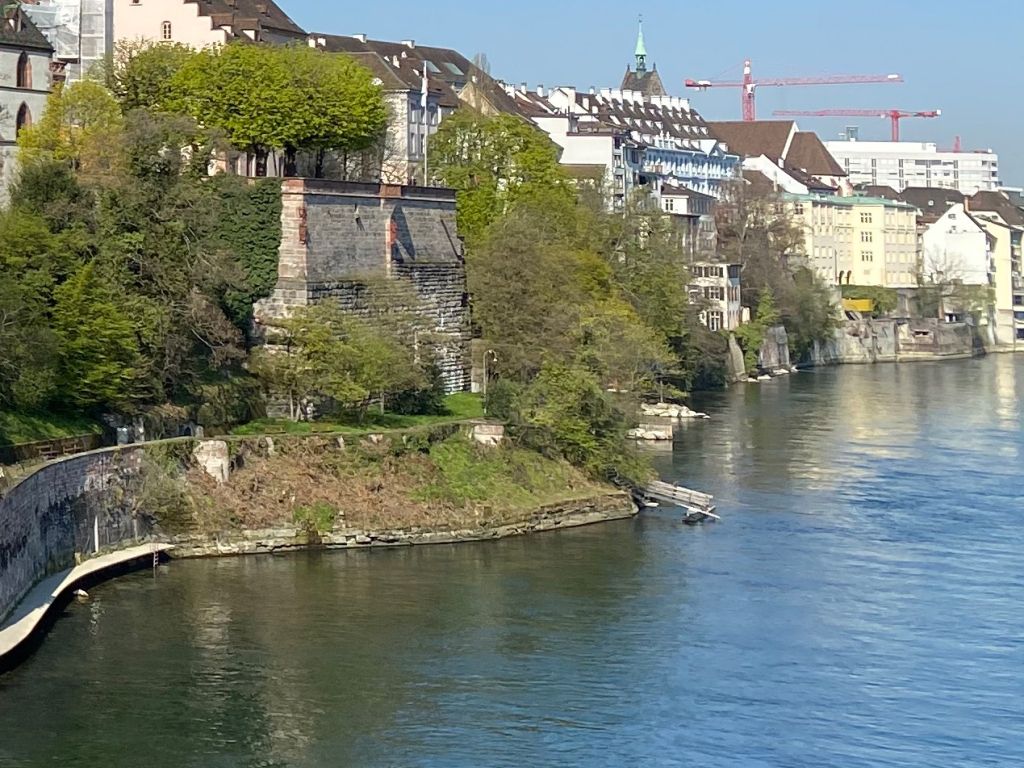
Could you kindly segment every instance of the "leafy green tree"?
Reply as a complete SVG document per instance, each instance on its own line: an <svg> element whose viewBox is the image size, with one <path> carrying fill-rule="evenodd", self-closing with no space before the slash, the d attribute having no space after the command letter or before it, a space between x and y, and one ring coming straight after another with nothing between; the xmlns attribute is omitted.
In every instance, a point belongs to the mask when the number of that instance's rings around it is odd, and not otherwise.
<svg viewBox="0 0 1024 768"><path fill-rule="evenodd" d="M481 240L488 226L513 210L519 202L542 202L553 213L574 216L575 192L559 161L561 151L545 133L523 120L507 114L486 116L464 108L446 119L430 139L429 148L432 179L458 191L459 230L472 248Z"/></svg>
<svg viewBox="0 0 1024 768"><path fill-rule="evenodd" d="M127 316L115 289L99 277L90 264L84 267L71 279L56 289L54 295L53 322L59 345L61 390L80 408L90 409L104 404L131 411L143 361L132 323Z"/></svg>
<svg viewBox="0 0 1024 768"><path fill-rule="evenodd" d="M102 80L118 101L124 113L139 109L158 111L166 109L174 99L175 93L173 85L175 76L196 53L194 49L184 44L138 40L119 40L115 45L113 54L105 64Z"/></svg>
<svg viewBox="0 0 1024 768"><path fill-rule="evenodd" d="M90 80L82 80L65 87L57 87L48 98L47 105L39 122L23 130L18 137L21 161L25 166L41 160L54 160L66 164L83 177L98 181L118 175L123 139L123 123L120 109L116 100L110 92L100 84Z"/></svg>

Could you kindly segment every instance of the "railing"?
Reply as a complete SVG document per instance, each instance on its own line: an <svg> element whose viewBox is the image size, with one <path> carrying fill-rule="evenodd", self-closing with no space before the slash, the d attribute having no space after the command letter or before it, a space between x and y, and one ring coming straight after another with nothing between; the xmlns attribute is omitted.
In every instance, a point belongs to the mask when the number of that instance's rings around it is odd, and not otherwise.
<svg viewBox="0 0 1024 768"><path fill-rule="evenodd" d="M0 464L10 465L40 460L47 461L62 457L97 449L102 446L102 439L100 435L92 434L66 438L4 446L0 446Z"/></svg>

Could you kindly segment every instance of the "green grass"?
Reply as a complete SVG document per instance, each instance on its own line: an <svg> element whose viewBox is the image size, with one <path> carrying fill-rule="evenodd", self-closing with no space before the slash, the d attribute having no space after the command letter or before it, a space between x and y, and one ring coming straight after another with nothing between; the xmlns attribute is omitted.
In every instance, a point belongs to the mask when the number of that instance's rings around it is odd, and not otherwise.
<svg viewBox="0 0 1024 768"><path fill-rule="evenodd" d="M96 422L80 416L62 416L50 414L30 414L18 412L0 411L0 445L8 446L102 433L103 427Z"/></svg>
<svg viewBox="0 0 1024 768"><path fill-rule="evenodd" d="M438 471L438 476L412 494L414 498L424 501L447 501L459 505L470 503L488 503L497 508L522 508L565 498L573 493L573 488L590 488L591 484L581 473L565 462L549 459L533 451L507 446L495 449L483 449L462 437L454 437L430 447L430 459Z"/></svg>
<svg viewBox="0 0 1024 768"><path fill-rule="evenodd" d="M286 434L297 435L306 435L321 431L348 434L362 434L376 429L383 430L399 430L480 418L484 416L482 399L477 395L466 393L457 393L447 397L444 402L449 413L438 416L410 416L370 411L361 422L324 421L313 424L306 422L294 422L284 419L261 419L233 429L231 434L242 436L265 434L270 427L275 430L284 429Z"/></svg>

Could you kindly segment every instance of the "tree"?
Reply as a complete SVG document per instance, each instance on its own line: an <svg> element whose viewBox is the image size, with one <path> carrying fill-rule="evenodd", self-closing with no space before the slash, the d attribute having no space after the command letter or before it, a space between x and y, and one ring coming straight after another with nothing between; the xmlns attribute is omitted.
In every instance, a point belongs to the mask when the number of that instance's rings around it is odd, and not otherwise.
<svg viewBox="0 0 1024 768"><path fill-rule="evenodd" d="M317 175L322 175L325 155L328 151L357 152L371 146L386 129L387 114L379 87L374 85L371 73L343 55L325 54L307 47L255 46L243 43L205 49L186 59L172 77L167 108L193 116L203 126L222 129L233 146L256 156L256 176L267 175L267 158L271 150L285 151L287 172L295 173L297 152L304 151L315 153Z"/></svg>
<svg viewBox="0 0 1024 768"><path fill-rule="evenodd" d="M559 162L560 150L545 133L525 121L511 115L486 116L464 108L446 119L430 139L431 179L458 191L459 230L472 248L481 240L488 226L512 210L521 202L541 202L553 212L573 216L575 205L575 193Z"/></svg>
<svg viewBox="0 0 1024 768"><path fill-rule="evenodd" d="M45 159L65 163L82 177L98 181L107 180L121 172L118 163L122 156L124 126L119 106L111 93L101 85L91 80L82 80L65 87L57 87L48 98L47 105L39 122L23 130L18 138L21 164L28 165Z"/></svg>
<svg viewBox="0 0 1024 768"><path fill-rule="evenodd" d="M125 114L136 109L159 111L166 109L175 97L173 85L175 76L196 53L195 49L181 43L154 42L142 40L120 40L115 43L114 51L104 67L103 82L116 98Z"/></svg>

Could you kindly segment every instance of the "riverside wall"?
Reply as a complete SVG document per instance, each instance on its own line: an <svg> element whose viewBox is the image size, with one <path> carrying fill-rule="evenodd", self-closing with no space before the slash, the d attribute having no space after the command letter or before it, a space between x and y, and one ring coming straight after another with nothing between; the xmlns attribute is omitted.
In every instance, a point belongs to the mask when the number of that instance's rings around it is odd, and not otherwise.
<svg viewBox="0 0 1024 768"><path fill-rule="evenodd" d="M835 333L834 338L827 343L816 343L813 350L800 361L801 365L867 364L968 358L985 354L985 345L977 328L963 323L943 323L935 319L862 319L846 321Z"/></svg>
<svg viewBox="0 0 1024 768"><path fill-rule="evenodd" d="M79 560L93 554L142 542L151 534L148 525L133 513L131 500L126 492L129 479L139 472L141 461L140 448L104 451L72 457L42 467L0 495L0 621L42 579L74 567Z"/></svg>

